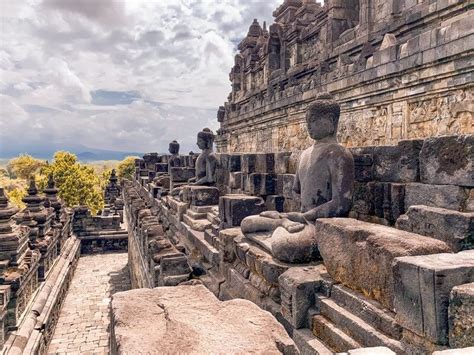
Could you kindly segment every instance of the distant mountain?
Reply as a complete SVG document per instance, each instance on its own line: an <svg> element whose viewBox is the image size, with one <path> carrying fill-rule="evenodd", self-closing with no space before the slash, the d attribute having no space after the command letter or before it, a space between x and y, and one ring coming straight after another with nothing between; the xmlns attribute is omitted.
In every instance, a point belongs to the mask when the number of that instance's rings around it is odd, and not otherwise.
<svg viewBox="0 0 474 355"><path fill-rule="evenodd" d="M117 151L98 149L88 147L78 144L66 144L52 143L38 142L26 144L17 143L13 144L0 138L0 159L8 159L16 157L22 154L29 154L36 158L40 159L51 160L57 151L68 151L75 154L79 160L84 161L111 160L121 160L128 156L143 156L144 153L139 152Z"/></svg>

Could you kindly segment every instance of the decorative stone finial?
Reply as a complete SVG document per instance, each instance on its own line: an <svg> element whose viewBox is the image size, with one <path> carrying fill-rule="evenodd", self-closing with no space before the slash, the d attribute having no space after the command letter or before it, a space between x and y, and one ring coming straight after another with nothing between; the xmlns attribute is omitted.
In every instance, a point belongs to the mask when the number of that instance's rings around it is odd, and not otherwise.
<svg viewBox="0 0 474 355"><path fill-rule="evenodd" d="M9 202L4 190L4 188L0 188L0 234L4 234L12 232L12 224L11 220L12 216L16 214L19 210L19 209L9 204Z"/></svg>

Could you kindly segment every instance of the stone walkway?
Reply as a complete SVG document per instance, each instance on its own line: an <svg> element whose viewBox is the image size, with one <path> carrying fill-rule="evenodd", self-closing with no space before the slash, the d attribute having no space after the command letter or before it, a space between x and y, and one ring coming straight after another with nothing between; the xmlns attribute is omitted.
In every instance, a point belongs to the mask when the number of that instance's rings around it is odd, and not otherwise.
<svg viewBox="0 0 474 355"><path fill-rule="evenodd" d="M57 326L47 354L109 354L109 329L110 317L109 313L110 297L114 293L131 289L127 263L128 259L127 253L112 253L108 254L101 254L81 256L66 298L62 308Z"/></svg>

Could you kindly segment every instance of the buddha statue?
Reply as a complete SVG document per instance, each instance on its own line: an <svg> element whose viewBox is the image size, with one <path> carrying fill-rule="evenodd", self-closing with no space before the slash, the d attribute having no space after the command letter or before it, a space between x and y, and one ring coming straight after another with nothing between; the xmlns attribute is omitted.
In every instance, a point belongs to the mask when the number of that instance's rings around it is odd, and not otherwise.
<svg viewBox="0 0 474 355"><path fill-rule="evenodd" d="M215 136L211 130L205 127L197 136L197 146L201 149L201 153L197 159L195 165L195 177L187 181L193 185L215 186L216 178L217 157L213 151L213 145Z"/></svg>
<svg viewBox="0 0 474 355"><path fill-rule="evenodd" d="M180 144L175 140L173 140L173 141L169 143L169 153L172 155L169 157L168 164L168 173L172 167L178 167L182 166L181 157L179 156Z"/></svg>
<svg viewBox="0 0 474 355"><path fill-rule="evenodd" d="M293 191L301 196L301 212L280 213L273 211L267 211L255 216L249 216L242 221L241 228L246 237L257 243L281 261L292 263L304 263L312 261L318 256L317 241L314 224L318 218L344 217L348 214L352 205L352 198L354 179L354 162L353 157L349 150L338 144L336 136L340 114L340 107L330 94L321 94L309 107L306 113L306 122L309 136L314 140L314 144L303 152L300 158L294 183Z"/></svg>
<svg viewBox="0 0 474 355"><path fill-rule="evenodd" d="M179 155L180 144L175 140L169 143L169 150L170 156L168 160L168 173L161 173L153 179L153 183L158 187L161 187L167 190L170 188L170 172L172 167L178 167L182 166L182 161Z"/></svg>

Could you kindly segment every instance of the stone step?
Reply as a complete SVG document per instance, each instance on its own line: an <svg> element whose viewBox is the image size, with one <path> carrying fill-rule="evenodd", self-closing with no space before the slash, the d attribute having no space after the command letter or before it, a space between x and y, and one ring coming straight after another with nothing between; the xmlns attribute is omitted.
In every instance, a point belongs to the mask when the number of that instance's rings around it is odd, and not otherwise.
<svg viewBox="0 0 474 355"><path fill-rule="evenodd" d="M312 330L313 334L323 342L329 346L333 351L338 352L347 352L348 350L360 348L361 345L337 327L329 320L325 317L321 315L317 315L313 317L312 324Z"/></svg>
<svg viewBox="0 0 474 355"><path fill-rule="evenodd" d="M190 209L189 208L186 212L186 215L196 220L207 219L207 215L209 215L205 212L196 212Z"/></svg>
<svg viewBox="0 0 474 355"><path fill-rule="evenodd" d="M300 352L300 355L332 355L333 353L326 345L313 335L313 333L309 329L303 328L305 329L295 329L293 332L293 339Z"/></svg>
<svg viewBox="0 0 474 355"><path fill-rule="evenodd" d="M405 353L400 342L385 335L374 328L358 317L341 307L332 300L324 297L319 297L318 299L319 307L321 314L333 323L342 331L359 343L366 347L371 347L384 346L389 348L397 353Z"/></svg>
<svg viewBox="0 0 474 355"><path fill-rule="evenodd" d="M402 334L402 327L395 322L394 313L384 308L378 302L368 299L361 294L357 293L342 285L338 284L333 286L331 292L331 299L341 307L349 311L356 316L360 318L371 326L392 338L400 341Z"/></svg>
<svg viewBox="0 0 474 355"><path fill-rule="evenodd" d="M183 222L185 223L193 229L197 231L198 231L202 232L210 228L211 224L210 222L205 219L199 219L197 220L192 218L187 215L183 215Z"/></svg>

